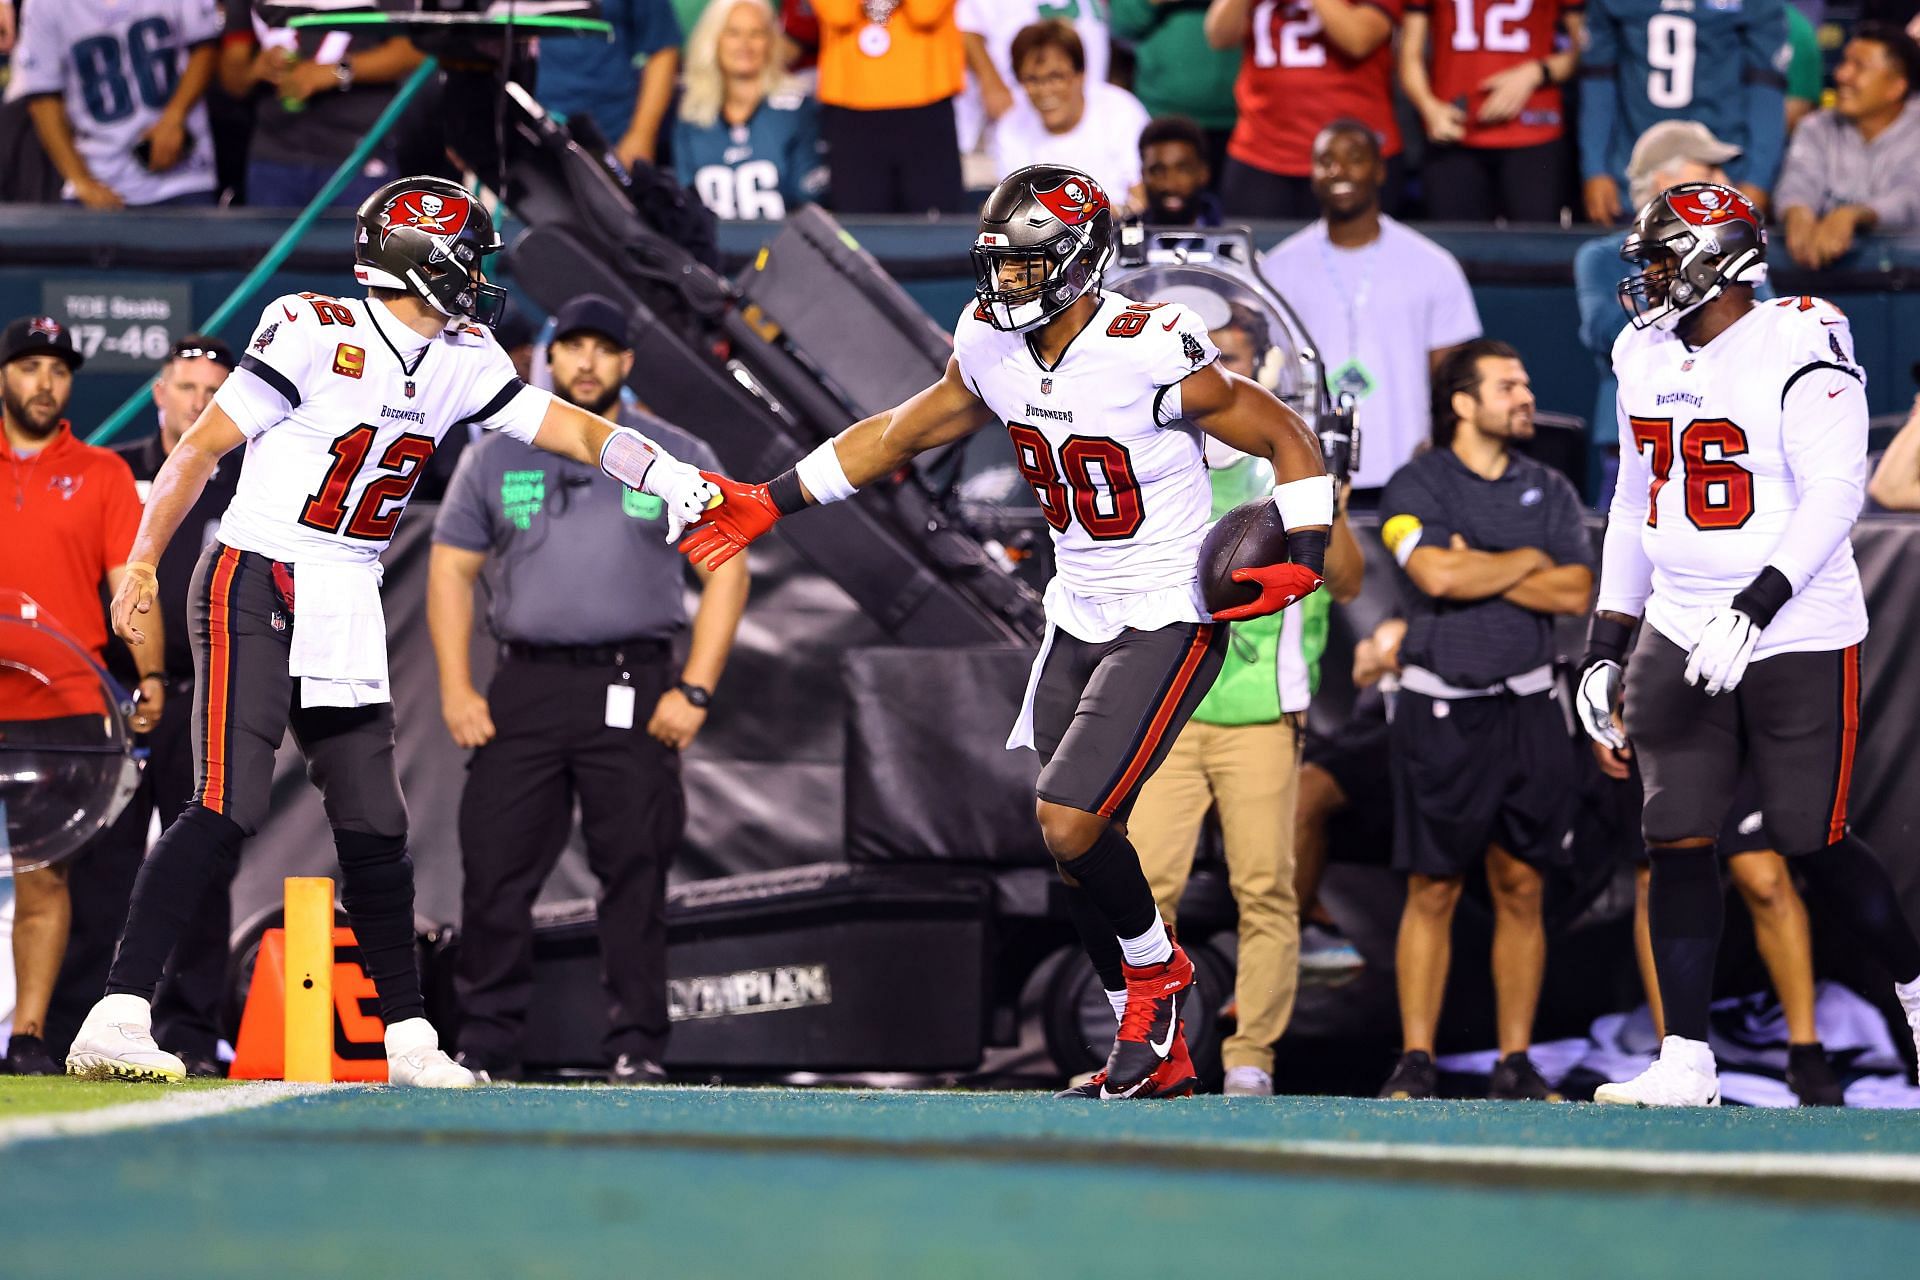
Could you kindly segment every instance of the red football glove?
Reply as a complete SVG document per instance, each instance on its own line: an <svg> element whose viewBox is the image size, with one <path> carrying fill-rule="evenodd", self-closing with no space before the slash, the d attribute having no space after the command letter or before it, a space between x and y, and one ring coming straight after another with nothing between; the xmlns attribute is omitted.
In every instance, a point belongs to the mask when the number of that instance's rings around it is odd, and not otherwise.
<svg viewBox="0 0 1920 1280"><path fill-rule="evenodd" d="M1232 622L1266 616L1281 611L1317 589L1324 583L1322 577L1307 566L1291 563L1237 569L1231 575L1233 581L1257 583L1261 593L1254 601L1212 613L1214 620Z"/></svg>
<svg viewBox="0 0 1920 1280"><path fill-rule="evenodd" d="M723 500L721 504L708 510L703 518L678 545L678 550L697 566L713 571L742 551L754 540L770 529L780 516L769 495L766 484L748 485L704 469L700 474L719 489Z"/></svg>

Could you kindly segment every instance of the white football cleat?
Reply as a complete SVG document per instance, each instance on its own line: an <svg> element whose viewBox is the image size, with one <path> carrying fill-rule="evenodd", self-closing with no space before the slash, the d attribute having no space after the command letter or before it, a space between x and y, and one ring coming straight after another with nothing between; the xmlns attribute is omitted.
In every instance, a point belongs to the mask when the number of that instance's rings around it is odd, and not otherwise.
<svg viewBox="0 0 1920 1280"><path fill-rule="evenodd" d="M1920 978L1916 978L1912 983L1895 983L1896 993L1906 1015L1910 1029L1913 1034L1917 1060L1920 1060Z"/></svg>
<svg viewBox="0 0 1920 1280"><path fill-rule="evenodd" d="M67 1074L92 1079L111 1079L168 1083L184 1080L186 1073L182 1059L159 1048L151 1034L151 1010L149 1002L133 994L107 994L92 1007L73 1041L65 1062Z"/></svg>
<svg viewBox="0 0 1920 1280"><path fill-rule="evenodd" d="M412 1018L388 1027L385 1032L385 1044L388 1062L388 1083L395 1085L429 1088L462 1088L475 1086L478 1082L473 1072L452 1060L438 1045L437 1033L425 1018Z"/></svg>
<svg viewBox="0 0 1920 1280"><path fill-rule="evenodd" d="M1721 1100L1715 1061L1710 1048L1704 1043L1670 1035L1663 1040L1660 1056L1642 1073L1630 1081L1602 1085L1594 1094L1594 1102L1637 1105L1643 1107L1720 1106Z"/></svg>

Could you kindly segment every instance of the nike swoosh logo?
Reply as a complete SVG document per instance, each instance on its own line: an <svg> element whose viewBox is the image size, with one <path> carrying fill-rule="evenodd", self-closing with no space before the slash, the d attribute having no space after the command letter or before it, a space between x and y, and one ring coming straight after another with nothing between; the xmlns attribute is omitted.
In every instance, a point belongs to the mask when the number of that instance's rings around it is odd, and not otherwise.
<svg viewBox="0 0 1920 1280"><path fill-rule="evenodd" d="M1178 322L1177 316L1168 321L1162 326L1165 331L1172 331Z"/></svg>
<svg viewBox="0 0 1920 1280"><path fill-rule="evenodd" d="M1831 326L1840 324L1845 322L1843 320L1833 319L1828 319L1822 318L1821 322L1823 326Z"/></svg>
<svg viewBox="0 0 1920 1280"><path fill-rule="evenodd" d="M297 321L297 314L292 310L283 305L283 312L288 320L291 322Z"/></svg>
<svg viewBox="0 0 1920 1280"><path fill-rule="evenodd" d="M1168 1030L1164 1041L1149 1041L1149 1046L1160 1059L1169 1057L1171 1046L1178 1029L1177 1005L1178 995L1169 995Z"/></svg>
<svg viewBox="0 0 1920 1280"><path fill-rule="evenodd" d="M1830 390L1827 394L1828 398L1835 398L1845 390L1845 388L1840 388L1838 389Z"/></svg>

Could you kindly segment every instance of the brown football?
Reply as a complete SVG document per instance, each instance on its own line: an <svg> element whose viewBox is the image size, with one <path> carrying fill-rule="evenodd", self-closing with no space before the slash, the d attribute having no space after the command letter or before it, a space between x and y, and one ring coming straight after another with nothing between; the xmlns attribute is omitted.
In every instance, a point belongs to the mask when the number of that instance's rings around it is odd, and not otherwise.
<svg viewBox="0 0 1920 1280"><path fill-rule="evenodd" d="M1211 613L1254 601L1260 593L1257 584L1233 581L1234 570L1284 563L1287 559L1287 539L1279 513L1271 499L1264 497L1234 507L1213 526L1202 544L1197 565L1205 605Z"/></svg>

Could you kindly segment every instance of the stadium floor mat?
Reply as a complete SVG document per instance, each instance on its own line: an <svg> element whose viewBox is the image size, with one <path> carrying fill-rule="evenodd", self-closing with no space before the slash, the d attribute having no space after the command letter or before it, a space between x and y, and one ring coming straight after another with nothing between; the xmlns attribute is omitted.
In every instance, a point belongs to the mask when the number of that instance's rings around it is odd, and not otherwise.
<svg viewBox="0 0 1920 1280"><path fill-rule="evenodd" d="M1640 1111L1582 1105L1206 1098L1138 1104L1058 1103L1042 1094L709 1088L506 1087L444 1092L341 1087L263 1093L231 1090L236 1111L203 1114L221 1094L193 1094L194 1113L169 1120L155 1090L128 1090L142 1127L0 1140L10 1177L0 1203L0 1273L12 1280L58 1276L835 1276L1160 1276L1238 1268L1315 1277L1811 1277L1908 1275L1920 1255L1920 1125L1912 1113L1861 1111Z"/></svg>

